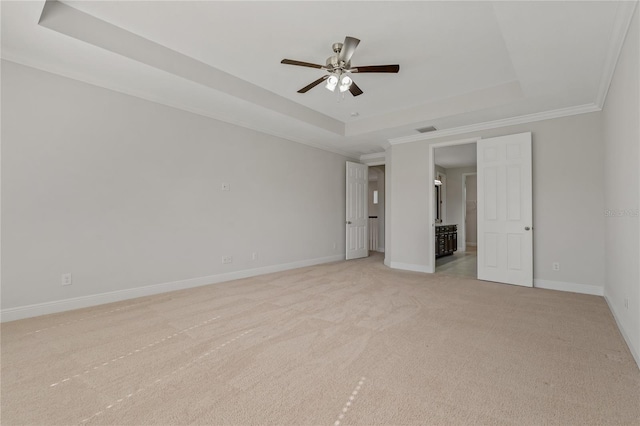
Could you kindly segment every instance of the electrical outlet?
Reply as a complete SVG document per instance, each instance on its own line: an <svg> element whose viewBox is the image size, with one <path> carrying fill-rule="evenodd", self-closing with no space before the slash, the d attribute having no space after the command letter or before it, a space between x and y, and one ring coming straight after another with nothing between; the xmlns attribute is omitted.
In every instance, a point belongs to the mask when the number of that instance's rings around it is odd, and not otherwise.
<svg viewBox="0 0 640 426"><path fill-rule="evenodd" d="M555 262L553 263L552 264L552 270L555 271L560 271L560 264L559 262Z"/></svg>
<svg viewBox="0 0 640 426"><path fill-rule="evenodd" d="M222 256L222 264L228 264L232 263L233 259L232 256Z"/></svg>
<svg viewBox="0 0 640 426"><path fill-rule="evenodd" d="M70 273L65 273L61 275L61 285L63 286L67 286L72 284L72 274Z"/></svg>
<svg viewBox="0 0 640 426"><path fill-rule="evenodd" d="M629 301L628 298L624 298L624 305L625 309L628 309L629 305Z"/></svg>
<svg viewBox="0 0 640 426"><path fill-rule="evenodd" d="M256 252L252 252L251 255L251 260L254 261L258 260L258 253Z"/></svg>
<svg viewBox="0 0 640 426"><path fill-rule="evenodd" d="M337 243L335 242L333 242L333 250L336 250L337 248Z"/></svg>

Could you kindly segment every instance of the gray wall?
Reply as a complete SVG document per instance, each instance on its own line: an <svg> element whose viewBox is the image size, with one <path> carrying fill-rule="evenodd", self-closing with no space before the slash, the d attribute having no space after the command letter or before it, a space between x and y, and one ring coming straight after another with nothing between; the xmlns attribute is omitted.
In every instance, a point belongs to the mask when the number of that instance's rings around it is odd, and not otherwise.
<svg viewBox="0 0 640 426"><path fill-rule="evenodd" d="M477 175L468 175L466 179L466 207L465 230L465 243L477 244Z"/></svg>
<svg viewBox="0 0 640 426"><path fill-rule="evenodd" d="M471 167L459 167L447 169L444 171L447 176L447 218L446 223L461 226L464 218L464 206L462 203L462 173L475 173L476 169L474 165Z"/></svg>
<svg viewBox="0 0 640 426"><path fill-rule="evenodd" d="M475 137L491 137L532 131L534 251L534 278L539 285L561 287L574 284L588 292L603 293L604 275L604 176L601 113L597 112L518 125L449 137L395 145L388 150L392 152L390 163L393 171L391 182L393 197L390 226L386 233L392 235L390 265L415 270L432 270L433 248L427 237L429 228L427 211L431 206L426 186L432 183L427 171L430 160L429 144L452 140L463 140ZM561 271L552 271L552 262L561 262Z"/></svg>
<svg viewBox="0 0 640 426"><path fill-rule="evenodd" d="M2 61L2 317L13 309L37 304L45 311L26 310L12 316L42 313L181 287L185 287L278 269L338 259L344 256L345 158L341 156L12 63ZM61 287L61 273L72 272L73 285ZM221 264L221 256L233 256L233 264ZM229 183L231 191L221 191L221 183ZM259 253L257 261L250 258L253 252ZM113 298L94 296L109 293ZM78 304L60 302L74 299ZM131 289L148 289L137 293Z"/></svg>
<svg viewBox="0 0 640 426"><path fill-rule="evenodd" d="M632 351L638 364L640 364L640 230L638 212L640 205L640 124L639 120L640 112L639 104L640 92L639 78L640 74L639 57L639 11L637 6L635 14L618 62L603 110L603 115L605 170L605 200L604 211L606 231L606 249L605 253L606 265L605 296Z"/></svg>
<svg viewBox="0 0 640 426"><path fill-rule="evenodd" d="M464 227L463 184L463 173L471 173L476 172L476 166L471 167L449 168L444 171L447 177L446 187L446 199L447 207L445 224L458 224L458 245L461 250L465 249L466 236Z"/></svg>

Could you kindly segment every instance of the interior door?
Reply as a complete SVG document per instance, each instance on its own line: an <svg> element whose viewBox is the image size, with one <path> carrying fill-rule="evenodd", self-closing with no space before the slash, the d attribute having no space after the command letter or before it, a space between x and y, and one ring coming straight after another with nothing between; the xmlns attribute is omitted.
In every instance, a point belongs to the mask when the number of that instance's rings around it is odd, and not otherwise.
<svg viewBox="0 0 640 426"><path fill-rule="evenodd" d="M368 257L368 166L361 164L350 162L346 162L346 260Z"/></svg>
<svg viewBox="0 0 640 426"><path fill-rule="evenodd" d="M477 192L478 260L478 279L532 287L533 281L532 189L531 144L531 132L479 140L477 144Z"/></svg>

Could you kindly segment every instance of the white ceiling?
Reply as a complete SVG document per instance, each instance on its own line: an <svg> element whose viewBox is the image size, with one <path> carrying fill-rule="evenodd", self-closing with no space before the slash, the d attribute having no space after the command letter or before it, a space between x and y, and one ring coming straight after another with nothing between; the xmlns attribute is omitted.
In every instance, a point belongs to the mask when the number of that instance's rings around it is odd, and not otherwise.
<svg viewBox="0 0 640 426"><path fill-rule="evenodd" d="M293 140L355 157L383 151L388 144L450 134L510 120L526 121L601 109L618 54L636 2L537 2L414 2L240 1L117 1L22 2L2 1L2 58L10 60ZM349 93L343 99L319 86L302 95L295 91L326 73L322 70L279 64L285 58L324 64L334 42L341 42L347 34L362 40L352 59L352 65L400 64L399 74L353 74L364 94L354 99ZM414 129L433 125L439 130L423 136Z"/></svg>

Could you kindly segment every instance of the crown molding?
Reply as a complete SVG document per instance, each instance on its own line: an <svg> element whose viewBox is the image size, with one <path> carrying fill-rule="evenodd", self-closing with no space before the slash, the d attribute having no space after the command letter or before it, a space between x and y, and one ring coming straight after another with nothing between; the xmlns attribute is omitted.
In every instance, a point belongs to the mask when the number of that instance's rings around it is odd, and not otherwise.
<svg viewBox="0 0 640 426"><path fill-rule="evenodd" d="M294 138L269 129L263 128L254 124L242 121L230 116L212 113L177 102L171 101L164 97L155 97L145 93L117 86L105 81L94 79L83 74L75 73L51 67L47 65L24 59L5 50L2 53L1 60L24 66L103 89L162 105L179 110L191 113L225 123L275 137L292 142L301 144L324 151L343 156L349 159L357 161L358 157L352 153L342 150L299 138Z"/></svg>
<svg viewBox="0 0 640 426"><path fill-rule="evenodd" d="M384 160L386 152L367 154L358 157L352 153L342 150L299 138L295 138L239 120L233 117L215 114L162 98L157 98L141 92L117 86L104 81L100 81L82 74L70 72L22 58L4 49L1 59L73 80L119 93L195 114L279 138L343 156L356 161L367 162L376 161L373 159ZM484 130L580 114L600 111L602 108L595 104L588 104L579 106L560 109L515 117L453 128L440 130L433 132L389 139L385 144L385 150L394 145L420 141Z"/></svg>
<svg viewBox="0 0 640 426"><path fill-rule="evenodd" d="M581 114L600 111L602 109L595 104L586 104L577 106L547 111L492 121L480 123L448 129L438 130L433 132L390 139L389 140L390 145L395 145L439 138L444 137L497 128L505 127L539 121L564 117Z"/></svg>
<svg viewBox="0 0 640 426"><path fill-rule="evenodd" d="M384 165L386 161L386 150L385 152L381 152L369 154L361 155L359 159L361 163L372 166L379 165Z"/></svg>
<svg viewBox="0 0 640 426"><path fill-rule="evenodd" d="M58 33L159 70L255 105L290 117L340 136L345 136L345 123L250 82L244 80L201 61L84 12L58 0L45 1L38 25Z"/></svg>
<svg viewBox="0 0 640 426"><path fill-rule="evenodd" d="M603 108L609 88L611 84L622 48L637 6L638 2L637 0L631 1L622 1L618 3L614 23L610 37L607 57L605 61L595 104L601 109Z"/></svg>
<svg viewBox="0 0 640 426"><path fill-rule="evenodd" d="M639 0L630 1L620 1L617 7L615 20L610 39L607 58L605 62L597 95L594 103L559 109L504 119L436 131L426 134L413 135L390 139L389 144L394 145L432 139L477 131L510 126L586 113L602 111L621 51Z"/></svg>

